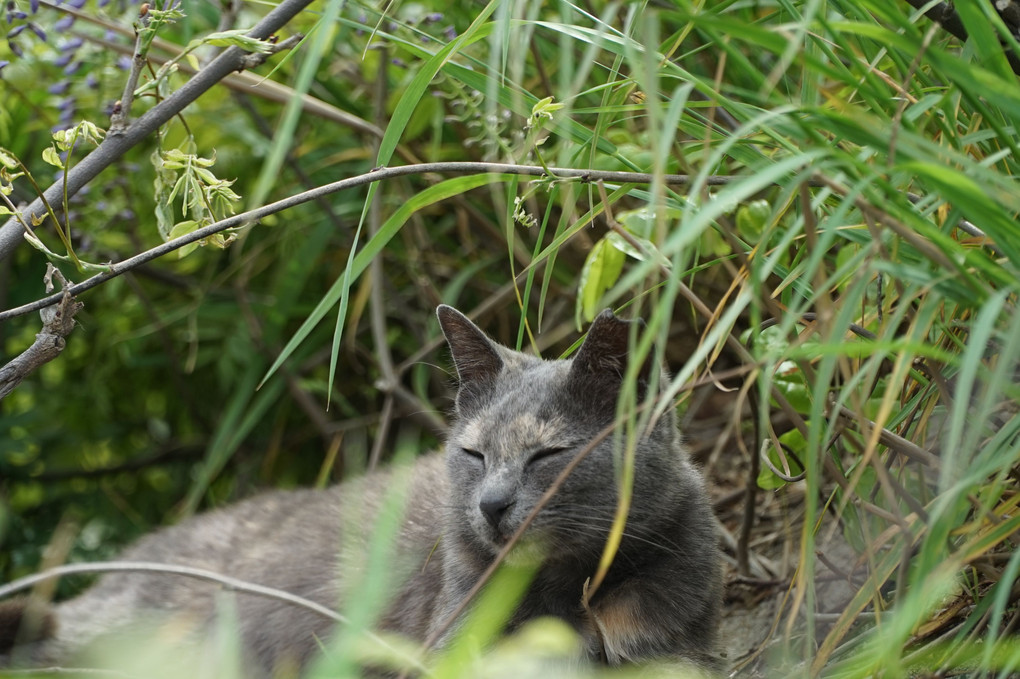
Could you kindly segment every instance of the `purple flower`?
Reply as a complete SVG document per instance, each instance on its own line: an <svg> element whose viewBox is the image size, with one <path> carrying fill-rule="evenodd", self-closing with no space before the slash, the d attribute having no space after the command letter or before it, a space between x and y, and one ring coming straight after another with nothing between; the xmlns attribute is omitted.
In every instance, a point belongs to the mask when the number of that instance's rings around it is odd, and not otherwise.
<svg viewBox="0 0 1020 679"><path fill-rule="evenodd" d="M27 28L26 24L17 26L6 33L6 37L9 41L17 36Z"/></svg>
<svg viewBox="0 0 1020 679"><path fill-rule="evenodd" d="M75 55L72 53L66 53L57 58L53 64L59 68L63 68L69 64Z"/></svg>
<svg viewBox="0 0 1020 679"><path fill-rule="evenodd" d="M126 55L121 55L116 62L116 67L122 70L128 70L131 68L132 62L131 58Z"/></svg>
<svg viewBox="0 0 1020 679"><path fill-rule="evenodd" d="M58 105L58 109L63 112L65 112L69 110L73 111L75 107L76 101L73 96L69 96L62 99Z"/></svg>
<svg viewBox="0 0 1020 679"><path fill-rule="evenodd" d="M88 0L68 0L67 5L75 9L82 9Z"/></svg>
<svg viewBox="0 0 1020 679"><path fill-rule="evenodd" d="M444 35L448 41L454 40L457 36L457 32L454 26L450 25L443 29Z"/></svg>
<svg viewBox="0 0 1020 679"><path fill-rule="evenodd" d="M10 61L4 60L0 60L0 71L1 73L3 69L10 64Z"/></svg>
<svg viewBox="0 0 1020 679"><path fill-rule="evenodd" d="M70 84L69 80L62 80L49 86L47 90L50 94L59 95L65 94L69 88Z"/></svg>
<svg viewBox="0 0 1020 679"><path fill-rule="evenodd" d="M75 22L75 17L72 15L66 15L57 21L53 27L56 32L61 33L71 28Z"/></svg>
<svg viewBox="0 0 1020 679"><path fill-rule="evenodd" d="M11 52L20 58L24 56L23 51L19 45L15 42L8 40L8 46Z"/></svg>
<svg viewBox="0 0 1020 679"><path fill-rule="evenodd" d="M30 0L30 10L33 15L37 13L39 8L39 0Z"/></svg>
<svg viewBox="0 0 1020 679"><path fill-rule="evenodd" d="M403 68L406 68L407 66L406 62L399 58L393 58L392 60L391 58L391 63L396 66Z"/></svg>
<svg viewBox="0 0 1020 679"><path fill-rule="evenodd" d="M9 24L16 20L21 20L27 18L27 14L25 12L18 10L8 10L7 15L7 23Z"/></svg>
<svg viewBox="0 0 1020 679"><path fill-rule="evenodd" d="M30 22L27 25L37 36L41 41L46 41L47 37L45 31L38 26L34 23Z"/></svg>
<svg viewBox="0 0 1020 679"><path fill-rule="evenodd" d="M84 41L82 37L75 37L60 43L58 49L62 52L70 52L76 50L81 47Z"/></svg>
<svg viewBox="0 0 1020 679"><path fill-rule="evenodd" d="M425 15L424 20L427 23L434 23L442 21L444 15L439 12L433 12Z"/></svg>
<svg viewBox="0 0 1020 679"><path fill-rule="evenodd" d="M86 77L85 82L86 86L91 89L97 89L99 85L98 79L94 73L90 72Z"/></svg>
<svg viewBox="0 0 1020 679"><path fill-rule="evenodd" d="M66 66L62 72L66 75L73 75L78 72L81 68L83 64L82 60L78 60Z"/></svg>

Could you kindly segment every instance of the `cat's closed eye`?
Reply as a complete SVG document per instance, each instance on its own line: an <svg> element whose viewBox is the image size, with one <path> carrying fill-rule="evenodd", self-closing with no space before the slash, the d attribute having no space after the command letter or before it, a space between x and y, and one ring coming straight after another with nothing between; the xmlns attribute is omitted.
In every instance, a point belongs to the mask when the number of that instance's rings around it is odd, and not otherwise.
<svg viewBox="0 0 1020 679"><path fill-rule="evenodd" d="M485 458L484 454L475 450L461 447L460 450L465 454L470 457L474 458L479 461L484 465L485 463Z"/></svg>
<svg viewBox="0 0 1020 679"><path fill-rule="evenodd" d="M571 450L569 447L551 447L538 450L529 456L527 464L531 465L541 460L546 459Z"/></svg>

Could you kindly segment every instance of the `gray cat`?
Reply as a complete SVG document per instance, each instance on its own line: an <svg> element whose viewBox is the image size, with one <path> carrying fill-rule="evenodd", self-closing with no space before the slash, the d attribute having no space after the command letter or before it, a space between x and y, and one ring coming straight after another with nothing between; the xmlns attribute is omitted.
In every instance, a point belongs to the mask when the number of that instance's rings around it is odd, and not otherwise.
<svg viewBox="0 0 1020 679"><path fill-rule="evenodd" d="M444 623L561 472L580 451L591 448L526 530L519 554L541 555L533 580L507 624L510 630L537 616L558 616L581 635L586 657L611 664L664 660L707 670L719 669L714 643L721 601L721 569L714 524L700 473L688 462L671 408L637 446L633 498L624 535L607 576L586 607L581 604L586 581L595 574L616 509L617 485L612 437L587 445L614 422L622 379L627 366L631 324L606 311L596 318L576 356L567 360L542 360L495 344L459 311L442 305L437 312L459 376L456 413L444 453L421 456L410 469L404 516L395 544L393 599L376 626L421 641L434 636L442 646L458 629ZM395 473L382 471L327 489L269 493L192 519L144 537L124 553L121 560L190 565L282 590L342 611L346 585L363 566L373 527ZM121 634L145 620L186 621L197 629L210 629L216 617L218 585L175 575L111 573L82 595L53 608L36 627L38 639L27 654L35 664L67 662L99 637ZM304 667L330 637L334 623L305 609L268 598L238 592L236 604L246 663L261 672ZM18 601L0 604L0 667L20 621L26 605ZM654 367L647 360L639 372L639 391L648 389Z"/></svg>

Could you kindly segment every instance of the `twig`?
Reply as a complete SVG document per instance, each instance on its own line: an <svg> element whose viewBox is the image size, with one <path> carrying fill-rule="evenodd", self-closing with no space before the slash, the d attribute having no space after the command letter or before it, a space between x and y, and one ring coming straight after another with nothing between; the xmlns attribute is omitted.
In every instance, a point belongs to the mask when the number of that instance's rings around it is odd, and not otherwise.
<svg viewBox="0 0 1020 679"><path fill-rule="evenodd" d="M48 264L44 279L47 292L52 291L53 287L52 277L56 276L64 291L56 296L58 304L56 309L44 309L40 311L43 321L43 326L32 345L19 355L0 368L0 401L12 392L28 375L41 366L57 357L66 346L66 338L75 326L74 316L85 306L76 300L69 290L71 286L68 282L52 264Z"/></svg>
<svg viewBox="0 0 1020 679"><path fill-rule="evenodd" d="M736 551L738 570L741 575L750 575L750 541L757 511L758 478L760 469L760 454L756 451L747 451L742 439L739 435L736 439L739 446L749 458L749 463L744 492L745 492L744 505ZM757 402L758 393L751 394L757 387L758 373L752 372L745 380L737 399L733 414L735 422L743 409L743 403L746 398L750 406L755 428L757 441L758 435L760 412ZM762 447L767 443L763 440Z"/></svg>
<svg viewBox="0 0 1020 679"><path fill-rule="evenodd" d="M798 482L806 478L806 472L802 471L801 473L791 476L789 463L785 458L786 451L784 446L781 442L779 447L773 447L783 463L785 470L779 470L772 462L767 453L770 446L770 439L762 439L761 449L759 455L760 460L765 463L772 473L787 483L793 483Z"/></svg>
<svg viewBox="0 0 1020 679"><path fill-rule="evenodd" d="M135 43L131 59L131 69L127 78L121 98L114 106L114 110L111 116L109 134L118 134L126 127L139 77L147 62L145 51L143 45L146 28L151 20L148 4L143 4L135 27Z"/></svg>
<svg viewBox="0 0 1020 679"><path fill-rule="evenodd" d="M182 461L201 456L206 451L206 447L195 444L180 444L165 447L155 454L146 457L128 461L124 463L105 467L90 469L59 469L34 475L27 475L22 478L38 483L45 483L59 481L100 477L135 471L166 462Z"/></svg>
<svg viewBox="0 0 1020 679"><path fill-rule="evenodd" d="M961 218L955 223L957 228L971 236L985 241L984 246L1000 257L1004 256L1003 252L991 239L986 233L971 222L965 219ZM904 194L912 204L917 204L922 200L923 196L910 192Z"/></svg>
<svg viewBox="0 0 1020 679"><path fill-rule="evenodd" d="M906 0L909 4L918 9L927 8L924 13L929 19L938 23L948 32L963 41L968 39L968 33L962 21L951 3L941 2L934 5L928 0ZM1003 51L1014 73L1020 75L1020 57L1006 44ZM1002 17L1009 28L1016 32L1019 27L1012 22L1006 20L1007 16ZM997 10L1000 3L991 3Z"/></svg>
<svg viewBox="0 0 1020 679"><path fill-rule="evenodd" d="M49 667L18 669L4 668L3 673L5 677L33 677L37 676L46 677L53 675L70 675L74 677L84 676L99 677L109 677L119 679L139 679L139 676L118 671L98 668L54 666Z"/></svg>
<svg viewBox="0 0 1020 679"><path fill-rule="evenodd" d="M383 168L321 186L219 221L112 265L109 271L94 276L72 287L69 291L75 295L97 286L138 266L158 258L189 244L226 230L236 228L290 208L340 191L395 177L431 173L467 174L494 173L541 177L545 176L545 169L540 166L533 166L477 162L439 162ZM656 177L651 173L617 172L563 168L549 168L557 177L594 181L600 180L623 183L651 183ZM0 312L0 321L25 314L59 302L59 295L54 295L22 306ZM670 185L688 185L692 179L687 175L665 175L661 180ZM728 176L714 176L707 179L711 185L725 185L736 178ZM0 230L0 259L4 258L3 243L4 231ZM71 171L72 174L97 153L93 152ZM128 130L133 130L151 111Z"/></svg>
<svg viewBox="0 0 1020 679"><path fill-rule="evenodd" d="M940 467L940 459L935 455L912 442L882 427L879 436L879 442L896 452L914 461L935 469ZM840 405L837 415L842 419L850 423L859 429L863 427L870 431L877 427L876 423L854 412L845 406Z"/></svg>
<svg viewBox="0 0 1020 679"><path fill-rule="evenodd" d="M394 407L394 390L398 383L387 334L387 329L385 284L381 258L375 256L369 266L369 317L376 360L382 377L376 384L384 395L384 402L379 423L368 460L369 471L376 469L381 458L392 422ZM384 119L387 95L387 77L385 69L379 69L375 82L374 105L376 123L381 125ZM369 230L372 237L377 235L382 223L382 192L377 191L373 195L368 214ZM380 64L389 62L388 51L384 45L379 50ZM382 144L380 139L376 144L376 153Z"/></svg>
<svg viewBox="0 0 1020 679"><path fill-rule="evenodd" d="M100 145L66 173L64 180L55 182L23 212L22 217L27 223L46 214L43 209L44 199L52 203L59 203L66 191L68 196L74 195L106 168L180 112L210 88L229 74L242 68L248 55L238 47L230 47L175 92L141 116L120 134L109 134ZM264 40L281 28L309 4L312 0L283 0L247 34L251 37ZM16 217L11 217L0 229L0 260L8 258L22 241L24 228Z"/></svg>
<svg viewBox="0 0 1020 679"><path fill-rule="evenodd" d="M219 84L235 91L278 103L286 103L297 96L293 88L263 77L243 71L228 74ZM383 130L365 120L306 93L301 98L304 112L351 128L359 132L381 138ZM132 31L118 23L114 23L92 13L82 12L66 4L58 5L47 0L39 0L41 5L74 17L78 20L102 27L105 31L133 37ZM149 52L146 57L150 63L161 66L182 52L183 46L155 37L151 40L151 46L172 56L166 57ZM84 32L72 31L72 35L111 52L128 55L132 55L132 49L120 43ZM396 153L409 162L420 162L406 146L402 144L397 146ZM228 15L235 10L236 0L231 0L231 7L221 15L220 30L235 18ZM197 73L185 60L177 64L179 73L190 75Z"/></svg>
<svg viewBox="0 0 1020 679"><path fill-rule="evenodd" d="M112 561L80 564L69 564L48 569L42 572L21 578L0 587L0 599L32 587L37 583L69 575L92 573L126 572L176 575L218 583L231 590L268 598L303 608L337 623L351 624L346 617L312 600L278 589L238 579L208 570L186 566L151 562ZM404 650L396 648L370 630L362 630L365 636L381 646L405 659L423 673L426 669L419 658L409 655Z"/></svg>

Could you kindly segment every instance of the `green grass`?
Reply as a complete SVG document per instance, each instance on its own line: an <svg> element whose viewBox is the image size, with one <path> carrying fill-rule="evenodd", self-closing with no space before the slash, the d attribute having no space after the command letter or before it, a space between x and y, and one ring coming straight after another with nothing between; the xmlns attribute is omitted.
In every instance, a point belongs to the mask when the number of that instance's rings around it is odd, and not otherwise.
<svg viewBox="0 0 1020 679"><path fill-rule="evenodd" d="M786 445L803 465L804 480L793 484L762 470L762 484L795 505L796 563L773 577L790 583L768 653L738 661L762 672L847 677L950 671L1000 678L1018 670L1015 545L1020 437L1019 193L1020 87L1004 56L999 23L984 4L957 3L972 40L963 45L903 2L827 1L513 4L496 0L474 9L441 7L442 21L425 21L428 6L395 6L387 15L356 3L333 3L297 20L297 31L340 13L333 26L323 25L268 77L294 88L290 107L248 95L245 110L224 90L211 92L167 127L163 144L191 143L244 198L263 203L414 156L424 161L476 160L651 173L651 181L622 183L487 175L406 177L342 193L265 219L223 252L209 247L153 265L162 276L128 275L92 291L67 351L4 401L0 438L0 571L5 581L32 571L55 524L72 519L104 540L80 538L71 552L76 560L107 557L116 542L184 512L223 502L254 485L295 485L364 467L371 441L383 436L390 457L397 427L375 385L389 358L403 391L387 395L408 423L426 448L440 437L446 389L431 311L439 300L482 311L483 325L511 346L535 345L556 356L596 309L609 306L645 316L656 349L674 373L657 408L687 407L690 383L743 365L747 370L725 384L762 411L738 426L750 452ZM111 174L71 204L76 255L92 263L125 258L158 242L148 144ZM35 44L3 71L14 105L0 114L0 138L45 188L50 173L41 157L57 102L40 84L60 77L51 43ZM855 593L833 622L818 600L816 547L835 533L861 552ZM81 115L102 126L104 97L123 83L106 53L87 42L83 66L104 84L99 92L74 82ZM2 285L4 309L39 297L43 254L23 246ZM382 139L365 138L298 105L304 92L342 111L382 123ZM517 663L541 644L525 632L477 659ZM19 352L38 328L32 315L2 326L4 355ZM198 12L159 36L181 46L216 22ZM164 456L131 472L92 474L150 456L155 449ZM438 661L436 676L476 676L452 660ZM730 461L756 480L748 458L735 447ZM370 93L384 79L383 110L373 110ZM371 200L381 200L378 228L369 229ZM56 234L41 227L40 238L61 254ZM916 459L900 452L907 444L931 453ZM381 318L385 346L368 336ZM560 109L532 109L549 96ZM15 196L33 196L21 178Z"/></svg>

